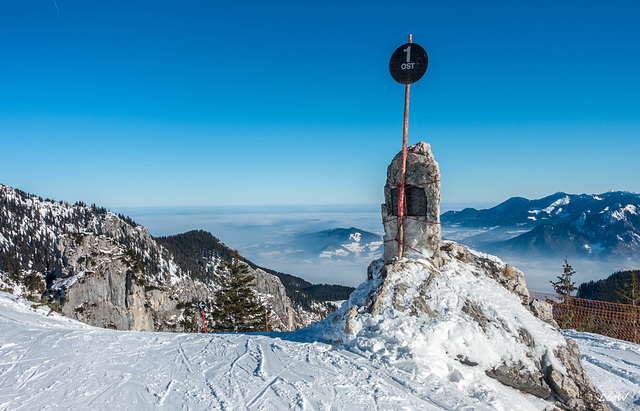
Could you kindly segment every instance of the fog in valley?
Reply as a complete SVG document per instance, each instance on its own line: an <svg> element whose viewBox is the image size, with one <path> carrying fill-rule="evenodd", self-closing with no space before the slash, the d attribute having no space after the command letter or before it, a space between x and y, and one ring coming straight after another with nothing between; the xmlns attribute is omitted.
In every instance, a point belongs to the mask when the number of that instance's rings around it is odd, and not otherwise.
<svg viewBox="0 0 640 411"><path fill-rule="evenodd" d="M192 230L204 230L210 232L228 246L239 250L243 256L257 264L271 269L301 277L313 283L331 283L356 286L366 279L366 270L372 259L382 257L382 248L374 255L368 252L346 258L302 258L290 244L297 236L304 233L313 233L338 227L343 228L353 227L383 236L379 205L355 205L351 206L288 206L194 207L121 208L112 211L129 216L148 229L153 236L164 236L177 234ZM523 271L530 291L553 292L550 282L563 273L564 255L524 254L516 254L497 250L491 245L491 241L503 241L527 231L508 228L462 228L443 225L442 234L444 239L455 241L494 255ZM602 279L619 270L640 267L639 262L626 259L601 261L594 258L566 256L576 272L573 278L577 285L592 280ZM483 203L441 204L441 211L460 210L465 207L486 208L494 205Z"/></svg>

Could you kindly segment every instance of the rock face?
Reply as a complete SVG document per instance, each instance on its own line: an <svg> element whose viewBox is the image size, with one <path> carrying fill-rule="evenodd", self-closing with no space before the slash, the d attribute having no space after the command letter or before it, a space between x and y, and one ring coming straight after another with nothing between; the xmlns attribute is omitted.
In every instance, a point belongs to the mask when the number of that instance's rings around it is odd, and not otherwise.
<svg viewBox="0 0 640 411"><path fill-rule="evenodd" d="M594 386L587 375L582 363L578 345L574 340L567 338L567 346L559 348L556 354L565 368L564 372L560 369L555 368L551 365L547 375L550 384L554 391L564 400L564 404L558 404L562 408L568 410L588 411L595 410L608 410L609 408L604 401L601 394Z"/></svg>
<svg viewBox="0 0 640 411"><path fill-rule="evenodd" d="M233 253L210 234L197 236L189 242L178 245L187 247L187 252L180 254L179 248L164 246L143 227L129 219L95 206L89 207L81 203L75 205L43 199L0 184L0 278L7 287L22 295L38 300L44 295L58 303L60 310L70 317L93 325L123 330L154 331L199 331L203 330L201 313L196 304L202 299L210 308L215 302L215 293L220 286L216 276L216 268ZM321 315L294 308L279 277L253 268L250 272L255 275L254 292L269 313L271 330L285 331L306 326L313 320L319 320Z"/></svg>
<svg viewBox="0 0 640 411"><path fill-rule="evenodd" d="M69 235L61 237L56 246L59 257L56 261L56 268L52 277L50 291L61 295L61 309L67 316L95 326L123 330L146 331L195 331L192 326L200 323L188 320L189 308L184 304L202 299L206 301L211 299L216 289L215 285L196 281L187 276L174 276L172 280L164 281L162 276L151 276L146 274L144 266L133 252L107 236L86 233L81 235Z"/></svg>
<svg viewBox="0 0 640 411"><path fill-rule="evenodd" d="M254 284L255 290L260 300L267 304L271 307L269 320L270 330L275 330L286 331L293 330L301 324L294 320L295 316L295 311L292 306L290 299L287 297L285 289L280 280L273 275L267 273L261 269L257 269L254 273L255 279Z"/></svg>
<svg viewBox="0 0 640 411"><path fill-rule="evenodd" d="M70 317L95 326L125 330L154 331L154 320L145 306L146 299L143 278L131 258L127 256L124 249L112 240L104 236L86 235L72 238L67 236L57 243L57 248L60 255L56 269L56 278L52 288L59 291L63 295L61 307L63 313Z"/></svg>
<svg viewBox="0 0 640 411"><path fill-rule="evenodd" d="M167 276L150 276L145 274L145 268L135 254L106 235L86 234L61 237L56 246L58 256L51 286L51 291L58 291L62 297L61 309L67 316L95 326L123 330L148 331L195 331L201 327L200 311L191 306L192 302L202 300L211 306L215 301L215 296L218 286L215 282L205 281L174 273ZM270 311L269 324L271 330L287 331L301 326L299 316L295 312L283 286L278 278L261 270L251 270L255 278L253 285L257 298ZM215 259L210 263L216 267L219 262Z"/></svg>
<svg viewBox="0 0 640 411"><path fill-rule="evenodd" d="M445 241L434 259L375 260L368 269L368 281L360 285L339 310L317 325L312 326L323 339L339 343L366 356L381 357L383 362L408 367L418 376L422 373L434 374L469 391L470 396L489 394L474 392L473 381L488 379L501 383L503 387L494 394L498 403L502 390L514 389L540 398L530 406L523 405L520 409L541 409L555 407L568 410L610 410L601 395L588 379L575 342L564 337L553 320L549 305L539 301L530 302L523 273L495 257L477 252L455 243Z"/></svg>
<svg viewBox="0 0 640 411"><path fill-rule="evenodd" d="M428 143L421 142L408 148L407 153L405 184L406 205L404 227L404 256L412 258L429 258L437 254L441 239L440 216L440 174L438 164L435 160ZM387 180L384 188L385 202L382 206L382 218L385 232L384 239L384 261L397 257L398 245L398 189L401 182L402 155L400 151L394 158L387 170Z"/></svg>

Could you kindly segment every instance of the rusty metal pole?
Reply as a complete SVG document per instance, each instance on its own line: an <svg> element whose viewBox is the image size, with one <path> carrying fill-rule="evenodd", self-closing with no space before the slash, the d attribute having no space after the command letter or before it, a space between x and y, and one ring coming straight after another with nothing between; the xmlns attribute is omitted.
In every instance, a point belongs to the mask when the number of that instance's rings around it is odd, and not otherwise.
<svg viewBox="0 0 640 411"><path fill-rule="evenodd" d="M203 322L204 328L204 332L207 333L206 324L204 309L200 310L202 311Z"/></svg>
<svg viewBox="0 0 640 411"><path fill-rule="evenodd" d="M410 84L405 84L405 91L404 113L403 132L402 164L399 188L398 213L398 222L399 226L398 231L398 248L397 252L398 260L402 259L404 250L404 214L406 197L405 196L405 180L407 155L408 133L409 100L410 88ZM412 35L409 33L408 43L412 43Z"/></svg>

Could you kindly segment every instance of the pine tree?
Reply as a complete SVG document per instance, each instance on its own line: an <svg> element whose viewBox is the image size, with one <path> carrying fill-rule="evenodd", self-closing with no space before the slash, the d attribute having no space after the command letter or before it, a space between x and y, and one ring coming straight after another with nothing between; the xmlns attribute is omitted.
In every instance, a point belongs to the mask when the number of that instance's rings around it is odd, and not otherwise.
<svg viewBox="0 0 640 411"><path fill-rule="evenodd" d="M622 304L626 304L636 306L640 305L640 284L637 279L635 271L633 272L629 281L625 283L623 287L619 290L615 291L618 297L618 302Z"/></svg>
<svg viewBox="0 0 640 411"><path fill-rule="evenodd" d="M571 281L572 277L575 272L572 267L568 263L567 258L565 258L563 268L564 271L562 275L557 277L559 279L556 282L550 281L556 293L560 295L569 296L577 289L575 282Z"/></svg>
<svg viewBox="0 0 640 411"><path fill-rule="evenodd" d="M253 291L250 287L255 277L249 273L249 268L242 260L238 252L234 251L231 263L224 263L223 269L217 271L222 281L222 288L216 292L216 306L212 314L215 332L256 332L265 330L265 308L259 304Z"/></svg>

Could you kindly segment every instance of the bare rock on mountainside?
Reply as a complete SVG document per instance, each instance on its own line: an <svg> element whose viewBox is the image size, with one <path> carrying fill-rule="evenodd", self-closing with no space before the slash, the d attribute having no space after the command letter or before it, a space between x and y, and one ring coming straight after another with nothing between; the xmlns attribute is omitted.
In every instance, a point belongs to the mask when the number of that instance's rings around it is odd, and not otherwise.
<svg viewBox="0 0 640 411"><path fill-rule="evenodd" d="M203 299L209 308L215 303L215 291L221 287L215 271L232 254L230 250L208 232L193 232L162 239L151 236L148 230L125 217L109 212L104 208L46 200L0 184L0 286L35 300L46 294L68 316L93 325L124 330L155 331L202 331L202 316L196 304ZM284 331L305 326L320 318L320 314L294 308L280 279L276 276L253 267L250 271L255 278L253 289L257 298L269 311L269 329Z"/></svg>
<svg viewBox="0 0 640 411"><path fill-rule="evenodd" d="M193 301L213 294L216 289L215 285L194 280L187 276L173 276L173 282L170 276L166 282L160 277L152 277L145 274L145 268L134 252L128 250L111 238L103 235L86 233L71 235L62 235L56 245L57 257L55 270L51 279L50 292L57 293L61 296L61 311L70 317L95 326L124 330L147 331L190 331L184 320L184 301Z"/></svg>
<svg viewBox="0 0 640 411"><path fill-rule="evenodd" d="M150 312L145 307L145 297L144 282L132 256L128 256L123 247L107 237L89 234L63 237L56 245L60 258L56 262L56 275L51 288L63 295L61 307L62 312L72 318L99 327L125 330L150 331L154 330L154 322Z"/></svg>
<svg viewBox="0 0 640 411"><path fill-rule="evenodd" d="M56 244L57 252L56 268L52 277L50 291L59 291L62 296L61 310L68 316L95 326L125 330L148 331L197 331L202 323L193 318L199 318L200 311L194 307L189 307L184 303L203 300L209 305L215 302L215 292L220 288L214 278L194 278L174 269L166 273L154 276L147 275L144 265L133 251L128 250L109 236L85 233L62 236ZM302 318L294 310L283 286L278 278L259 269L249 270L255 279L252 286L258 300L270 310L269 323L270 329L284 331L310 323L311 318ZM213 272L221 259L212 256L209 263ZM173 268L176 263L170 262L167 266ZM307 320L301 325L299 320Z"/></svg>
<svg viewBox="0 0 640 411"><path fill-rule="evenodd" d="M570 410L610 410L602 396L589 380L575 342L563 336L553 320L549 305L539 301L530 302L523 273L495 257L477 252L452 242L444 242L436 259L408 259L373 262L369 268L367 281L360 285L344 305L323 322L312 326L323 339L338 342L364 355L382 358L387 363L411 369L419 375L421 371L437 375L469 392L470 396L489 395L475 392L473 385L465 384L464 380L490 379L512 388L539 398L549 406Z"/></svg>

